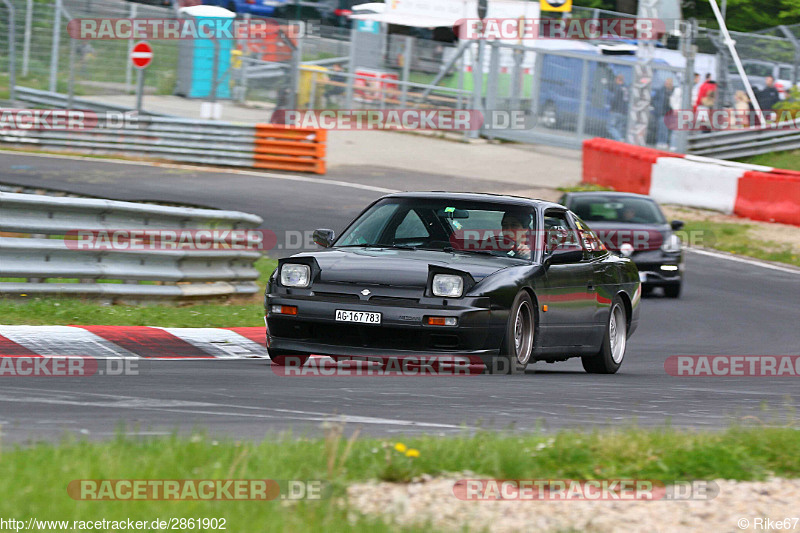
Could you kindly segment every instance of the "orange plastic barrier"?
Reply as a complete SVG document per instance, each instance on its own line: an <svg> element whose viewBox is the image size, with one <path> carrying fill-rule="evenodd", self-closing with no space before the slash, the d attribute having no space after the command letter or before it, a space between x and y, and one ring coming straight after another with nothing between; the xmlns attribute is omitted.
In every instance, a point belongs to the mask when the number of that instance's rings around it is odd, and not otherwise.
<svg viewBox="0 0 800 533"><path fill-rule="evenodd" d="M739 181L738 190L734 211L737 215L756 220L775 222L787 224L800 225L800 173L776 169L769 173L750 171L745 172Z"/></svg>
<svg viewBox="0 0 800 533"><path fill-rule="evenodd" d="M307 172L325 174L326 170L325 158L327 134L326 130L295 128L280 125L268 124L256 124L254 156L254 168Z"/></svg>
<svg viewBox="0 0 800 533"><path fill-rule="evenodd" d="M614 190L642 194L649 194L651 182L651 172L652 166L659 157L683 157L682 155L629 144L604 138L594 138L583 141L583 181L613 188Z"/></svg>

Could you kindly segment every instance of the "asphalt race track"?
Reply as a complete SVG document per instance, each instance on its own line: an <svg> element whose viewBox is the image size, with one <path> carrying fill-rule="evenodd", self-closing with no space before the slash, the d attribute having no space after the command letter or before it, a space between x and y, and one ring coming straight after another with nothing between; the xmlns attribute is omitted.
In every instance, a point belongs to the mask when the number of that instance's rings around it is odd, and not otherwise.
<svg viewBox="0 0 800 533"><path fill-rule="evenodd" d="M449 434L468 428L522 429L622 425L722 428L737 420L757 425L762 421L779 422L800 405L797 377L670 377L664 370L664 360L671 355L800 355L796 332L800 319L800 273L690 251L683 297L676 301L656 296L643 300L640 327L629 343L625 362L619 374L611 376L587 375L576 360L555 364L536 363L525 376L411 377L277 377L264 360L151 361L139 376L98 376L82 378L4 378L0 383L0 419L4 442L21 442L33 438L55 440L66 432L107 439L123 426L127 432L147 435L204 428L214 435L244 438L290 429L297 433L320 433L320 423L336 416L372 435L420 433ZM255 212L265 219L264 227L306 229L323 226L340 229L365 203L381 195L380 190L314 182L303 182L210 172L176 176L181 188L158 176L164 170L144 166L4 155L5 166L0 181L121 199L156 199Z"/></svg>

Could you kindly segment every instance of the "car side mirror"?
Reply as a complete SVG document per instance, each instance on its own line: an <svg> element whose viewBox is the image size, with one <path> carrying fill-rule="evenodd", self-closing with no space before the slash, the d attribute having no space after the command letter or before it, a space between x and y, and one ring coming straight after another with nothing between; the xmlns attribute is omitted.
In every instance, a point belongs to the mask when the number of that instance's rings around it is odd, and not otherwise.
<svg viewBox="0 0 800 533"><path fill-rule="evenodd" d="M683 221L678 220L675 220L671 221L671 227L673 231L678 231L682 229L683 228L685 224Z"/></svg>
<svg viewBox="0 0 800 533"><path fill-rule="evenodd" d="M583 250L579 247L561 247L555 249L545 260L547 266L552 265L567 264L580 262L583 258Z"/></svg>
<svg viewBox="0 0 800 533"><path fill-rule="evenodd" d="M313 241L320 246L324 248L328 248L331 247L335 238L335 232L330 229L316 229L313 233Z"/></svg>

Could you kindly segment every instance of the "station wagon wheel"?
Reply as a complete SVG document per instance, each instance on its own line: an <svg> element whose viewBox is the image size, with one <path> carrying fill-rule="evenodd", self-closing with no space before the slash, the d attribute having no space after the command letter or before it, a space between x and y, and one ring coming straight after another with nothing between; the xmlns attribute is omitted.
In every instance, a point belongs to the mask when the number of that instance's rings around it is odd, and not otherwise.
<svg viewBox="0 0 800 533"><path fill-rule="evenodd" d="M590 373L612 374L616 373L622 364L627 346L627 339L628 333L626 308L619 296L613 299L608 319L606 325L606 329L600 350L596 355L582 356L582 363L585 370Z"/></svg>
<svg viewBox="0 0 800 533"><path fill-rule="evenodd" d="M535 336L535 314L531 298L526 291L521 291L516 297L510 311L504 339L500 351L500 356L487 366L487 373L508 374L518 374L523 373L531 360L533 352Z"/></svg>

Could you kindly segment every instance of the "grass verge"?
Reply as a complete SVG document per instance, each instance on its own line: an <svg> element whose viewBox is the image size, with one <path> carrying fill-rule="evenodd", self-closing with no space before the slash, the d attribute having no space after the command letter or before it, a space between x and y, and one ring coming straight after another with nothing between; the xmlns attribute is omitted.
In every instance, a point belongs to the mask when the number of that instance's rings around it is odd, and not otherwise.
<svg viewBox="0 0 800 533"><path fill-rule="evenodd" d="M241 300L218 304L158 305L141 306L123 305L102 305L92 301L76 298L42 297L31 297L28 301L3 299L3 312L0 321L5 325L72 325L76 324L127 325L131 326L144 325L167 327L232 327L263 326L263 304L261 294L257 294L251 301L242 302ZM255 265L259 272L258 286L263 290L269 277L277 265L277 260L264 257L257 261Z"/></svg>
<svg viewBox="0 0 800 533"><path fill-rule="evenodd" d="M137 440L120 436L108 442L65 441L59 445L42 444L3 450L0 461L0 516L57 520L146 520L176 518L226 518L228 531L251 531L257 523L260 531L313 531L328 530L389 531L388 525L343 509L335 503L350 482L373 479L405 482L419 475L469 471L471 477L514 479L658 479L666 481L704 479L762 480L770 476L800 477L800 456L790 451L800 448L800 432L791 427L731 428L721 433L695 433L666 428L654 430L631 429L585 433L571 431L548 435L507 435L483 432L455 437L416 436L397 440L344 438L342 426L331 424L325 438L310 439L287 435L258 442L216 441L202 435ZM240 479L321 480L330 483L332 498L292 503L284 501L74 501L65 490L70 481L82 479ZM418 458L396 451L397 441L418 451Z"/></svg>
<svg viewBox="0 0 800 533"><path fill-rule="evenodd" d="M800 150L773 152L739 159L738 161L749 164L762 165L782 169L800 171Z"/></svg>
<svg viewBox="0 0 800 533"><path fill-rule="evenodd" d="M756 238L751 235L754 225L744 223L732 223L708 221L687 221L681 233L688 235L703 235L701 244L707 247L739 255L751 257L758 259L788 264L800 267L800 258L797 251L789 245Z"/></svg>

